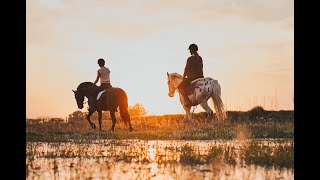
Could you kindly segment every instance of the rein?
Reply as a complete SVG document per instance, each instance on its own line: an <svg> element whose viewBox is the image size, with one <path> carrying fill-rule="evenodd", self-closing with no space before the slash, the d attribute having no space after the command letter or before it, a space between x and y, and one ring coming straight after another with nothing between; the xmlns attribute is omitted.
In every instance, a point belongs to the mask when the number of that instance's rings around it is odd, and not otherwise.
<svg viewBox="0 0 320 180"><path fill-rule="evenodd" d="M84 99L83 105L86 104L90 105L88 103L88 99L87 97L85 101ZM87 90L91 87L87 88L83 88L82 91L85 90Z"/></svg>

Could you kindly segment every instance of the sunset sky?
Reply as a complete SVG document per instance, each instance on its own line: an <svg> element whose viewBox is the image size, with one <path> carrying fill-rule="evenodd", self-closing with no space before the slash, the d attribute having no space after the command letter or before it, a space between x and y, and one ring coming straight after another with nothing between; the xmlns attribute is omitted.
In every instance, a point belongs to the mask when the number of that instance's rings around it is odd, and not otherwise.
<svg viewBox="0 0 320 180"><path fill-rule="evenodd" d="M111 70L111 84L115 87L120 87L126 91L129 99L129 106L139 102L145 106L149 115L184 113L177 94L172 98L168 97L167 77L166 72L177 72L182 74L189 54L188 47L191 43L197 44L204 63L204 75L217 79L221 86L222 98L228 110L247 110L257 105L261 105L268 110L293 110L294 84L294 0L152 0L27 0L26 16L26 118L49 117L60 117L64 118L77 109L76 102L72 91L82 82L95 80L98 67L97 60L103 57L106 61L106 66ZM198 105L196 112L205 111ZM86 111L86 107L81 111Z"/></svg>

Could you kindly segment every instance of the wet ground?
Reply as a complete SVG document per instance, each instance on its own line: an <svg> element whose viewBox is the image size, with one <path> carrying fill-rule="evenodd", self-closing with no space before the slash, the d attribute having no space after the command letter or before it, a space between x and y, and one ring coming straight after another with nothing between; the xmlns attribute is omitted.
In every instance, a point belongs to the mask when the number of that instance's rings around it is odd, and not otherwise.
<svg viewBox="0 0 320 180"><path fill-rule="evenodd" d="M248 163L251 157L244 153L247 146L250 141L225 141L210 140L206 141L200 140L185 141L181 140L154 140L150 141L144 140L96 140L94 141L53 143L31 142L27 142L27 152L26 165L27 179L167 179L269 179L294 179L294 172L292 167L278 167L276 162L274 166L262 164L266 159L261 158L261 163L256 164L252 163ZM294 141L278 140L261 140L258 142L264 146L258 150L263 152L264 147L273 147L277 148L279 144L291 145ZM277 154L281 157L285 152Z"/></svg>

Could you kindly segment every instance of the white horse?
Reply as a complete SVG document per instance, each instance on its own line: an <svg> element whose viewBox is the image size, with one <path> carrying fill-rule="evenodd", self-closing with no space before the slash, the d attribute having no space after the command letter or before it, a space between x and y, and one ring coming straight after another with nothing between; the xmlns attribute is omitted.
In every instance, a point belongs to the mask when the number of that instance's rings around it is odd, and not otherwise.
<svg viewBox="0 0 320 180"><path fill-rule="evenodd" d="M213 113L213 112L209 106L208 106L207 102L210 97L213 101L213 103L217 117L218 120L221 121L227 119L226 111L225 110L224 105L221 98L221 88L217 80L215 80L209 77L205 77L207 78L199 78L191 82L195 89L194 89L193 93L188 96L194 106L200 104L202 108L206 110L207 114L207 119L211 118ZM191 107L185 106L183 95L177 89L178 85L182 82L183 78L183 76L177 73L168 73L167 71L168 82L169 94L168 92L169 97L173 97L176 90L179 92L180 99L180 101L186 113L184 117L184 121L191 120L192 118L190 111Z"/></svg>

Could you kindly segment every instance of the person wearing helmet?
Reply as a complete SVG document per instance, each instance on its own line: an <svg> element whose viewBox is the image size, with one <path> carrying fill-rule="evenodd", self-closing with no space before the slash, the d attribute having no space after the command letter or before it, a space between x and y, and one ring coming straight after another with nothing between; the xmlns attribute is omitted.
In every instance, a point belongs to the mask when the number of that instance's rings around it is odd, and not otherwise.
<svg viewBox="0 0 320 180"><path fill-rule="evenodd" d="M98 60L98 64L100 68L99 70L98 68L97 75L96 79L93 84L95 85L99 80L100 78L100 84L99 89L100 91L104 90L108 90L107 89L112 87L110 83L110 70L106 67L105 66L105 60L101 58L99 59Z"/></svg>
<svg viewBox="0 0 320 180"><path fill-rule="evenodd" d="M192 81L198 78L203 78L203 64L201 56L200 57L197 51L198 51L198 46L195 44L191 44L188 49L191 55L187 60L183 75L183 81L179 84L178 88L180 93L183 95L185 103L184 106L188 106L190 107L193 105L188 97L187 87L189 86Z"/></svg>

